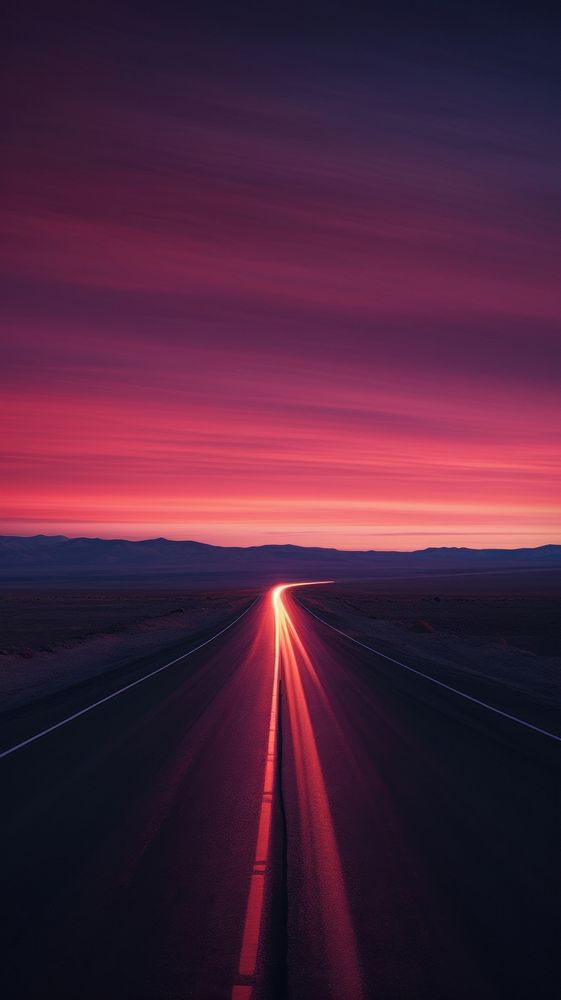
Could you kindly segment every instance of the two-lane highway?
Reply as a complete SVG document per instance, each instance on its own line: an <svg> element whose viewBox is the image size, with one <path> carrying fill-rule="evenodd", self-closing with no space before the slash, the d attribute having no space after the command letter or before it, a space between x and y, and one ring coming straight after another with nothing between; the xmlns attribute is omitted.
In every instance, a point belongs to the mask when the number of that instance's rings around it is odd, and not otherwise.
<svg viewBox="0 0 561 1000"><path fill-rule="evenodd" d="M3 815L3 994L10 998L120 998L134 1000L292 997L296 1000L401 1000L405 998L558 998L561 994L561 974L557 956L560 921L561 747L388 663L310 616L297 602L293 589L280 586L259 600L242 618L204 647L133 685L0 760Z"/></svg>

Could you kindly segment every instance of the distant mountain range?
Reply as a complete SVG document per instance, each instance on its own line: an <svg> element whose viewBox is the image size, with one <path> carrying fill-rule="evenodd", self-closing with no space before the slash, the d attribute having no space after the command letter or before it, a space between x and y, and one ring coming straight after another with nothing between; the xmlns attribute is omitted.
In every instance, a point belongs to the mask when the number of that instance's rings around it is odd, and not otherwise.
<svg viewBox="0 0 561 1000"><path fill-rule="evenodd" d="M561 568L561 545L546 545L535 548L506 549L430 548L411 552L389 551L353 551L285 545L268 545L248 547L221 547L193 541L174 541L158 538L141 541L37 535L33 536L0 536L0 582L5 583L32 583L145 582L194 583L199 580L206 583L220 579L242 582L315 578L351 579L406 573L418 574L471 571Z"/></svg>

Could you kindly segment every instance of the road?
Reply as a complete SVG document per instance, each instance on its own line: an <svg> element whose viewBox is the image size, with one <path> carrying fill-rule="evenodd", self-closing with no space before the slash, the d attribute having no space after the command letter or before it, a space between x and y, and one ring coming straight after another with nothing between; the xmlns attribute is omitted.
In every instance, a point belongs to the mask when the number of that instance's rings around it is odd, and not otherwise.
<svg viewBox="0 0 561 1000"><path fill-rule="evenodd" d="M300 605L296 588L277 588L262 597L226 631L176 662L151 657L117 681L114 675L18 714L4 729L1 758L3 907L3 996L8 1000L101 1000L267 1000L379 1000L497 998L529 1000L561 997L559 938L561 910L561 744L491 712L386 661L310 616Z"/></svg>

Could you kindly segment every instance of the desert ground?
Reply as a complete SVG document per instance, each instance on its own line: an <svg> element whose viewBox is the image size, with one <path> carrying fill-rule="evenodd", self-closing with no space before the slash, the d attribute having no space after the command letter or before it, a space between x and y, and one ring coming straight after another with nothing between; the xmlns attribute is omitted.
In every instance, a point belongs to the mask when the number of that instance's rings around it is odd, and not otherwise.
<svg viewBox="0 0 561 1000"><path fill-rule="evenodd" d="M157 998L190 996L232 996L247 938L260 944L253 954L254 997L348 998L521 1000L560 997L558 951L561 813L559 792L561 663L558 620L559 580L553 574L508 573L398 577L291 589L281 598L251 601L266 585L252 590L22 590L2 594L5 628L3 666L3 856L8 860L5 883L7 980L12 998L51 997ZM269 879L255 923L248 901L265 865ZM346 635L337 634L302 609L302 604ZM263 817L271 816L270 836L263 847ZM231 621L233 626L201 645Z"/></svg>
<svg viewBox="0 0 561 1000"><path fill-rule="evenodd" d="M0 647L0 699L3 710L11 709L121 667L150 652L169 648L171 654L185 651L191 642L221 628L249 606L258 591L223 589L210 592L175 590L135 590L65 589L44 587L39 589L21 588L0 590L0 616L2 621Z"/></svg>
<svg viewBox="0 0 561 1000"><path fill-rule="evenodd" d="M387 579L367 582L335 584L299 592L301 603L326 621L379 651L501 708L558 731L561 706L561 573L531 571L526 573L457 574L453 575Z"/></svg>
<svg viewBox="0 0 561 1000"><path fill-rule="evenodd" d="M555 571L384 577L373 581L340 582L299 592L301 604L338 628L378 650L502 708L512 710L537 723L557 729L561 699L561 574ZM140 656L169 649L172 656L184 651L189 645L219 629L240 614L265 586L253 588L223 587L208 591L180 589L132 589L20 588L0 590L1 639L0 652L0 696L3 710L9 710L134 662Z"/></svg>

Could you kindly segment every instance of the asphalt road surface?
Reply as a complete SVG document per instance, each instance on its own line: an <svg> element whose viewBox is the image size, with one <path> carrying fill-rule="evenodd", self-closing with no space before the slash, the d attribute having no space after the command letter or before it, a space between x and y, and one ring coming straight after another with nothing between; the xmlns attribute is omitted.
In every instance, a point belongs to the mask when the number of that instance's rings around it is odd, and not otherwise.
<svg viewBox="0 0 561 1000"><path fill-rule="evenodd" d="M407 1000L411 998L536 1000L561 997L561 742L497 715L379 657L310 616L297 602L297 591L278 589L261 597L231 628L171 665L164 656L140 662L120 676L103 677L4 720L0 764L2 815L2 995L5 1000L118 1000L281 1000Z"/></svg>

